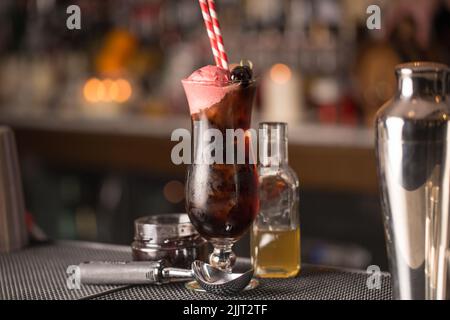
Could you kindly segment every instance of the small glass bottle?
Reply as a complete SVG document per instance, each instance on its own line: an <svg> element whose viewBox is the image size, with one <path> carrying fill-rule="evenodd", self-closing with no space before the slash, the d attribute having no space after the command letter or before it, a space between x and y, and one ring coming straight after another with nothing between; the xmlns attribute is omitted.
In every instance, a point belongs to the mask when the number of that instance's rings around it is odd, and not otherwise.
<svg viewBox="0 0 450 320"><path fill-rule="evenodd" d="M260 152L259 177L260 211L252 227L251 240L252 263L257 276L264 278L286 278L296 276L300 270L300 239L299 208L299 181L297 175L288 164L287 123L265 122L259 125Z"/></svg>

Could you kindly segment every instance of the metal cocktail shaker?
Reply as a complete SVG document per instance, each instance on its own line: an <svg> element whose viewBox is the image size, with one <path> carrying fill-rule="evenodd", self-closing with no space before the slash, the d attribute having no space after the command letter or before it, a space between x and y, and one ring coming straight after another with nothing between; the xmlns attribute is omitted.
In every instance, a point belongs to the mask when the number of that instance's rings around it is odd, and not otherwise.
<svg viewBox="0 0 450 320"><path fill-rule="evenodd" d="M381 186L382 204L388 254L393 283L394 299L446 299L448 263L446 256L449 249L450 138L450 108L447 83L448 67L444 65L430 62L415 62L400 65L395 68L398 81L398 91L395 97L386 103L377 113L376 126L376 148L379 178Z"/></svg>

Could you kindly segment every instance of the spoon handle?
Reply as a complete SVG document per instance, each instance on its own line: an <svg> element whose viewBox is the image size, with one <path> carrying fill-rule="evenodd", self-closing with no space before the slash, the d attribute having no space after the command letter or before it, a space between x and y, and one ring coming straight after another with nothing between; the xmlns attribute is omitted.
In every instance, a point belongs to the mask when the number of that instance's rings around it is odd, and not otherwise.
<svg viewBox="0 0 450 320"><path fill-rule="evenodd" d="M169 281L170 282L175 281L179 281L188 280L192 278L193 278L193 273L191 269L184 269L168 267L163 269L162 270L162 278Z"/></svg>
<svg viewBox="0 0 450 320"><path fill-rule="evenodd" d="M90 261L78 265L78 268L80 283L85 284L110 285L120 285L143 284L162 283L163 278L162 275L163 264L159 261L154 262L140 261Z"/></svg>

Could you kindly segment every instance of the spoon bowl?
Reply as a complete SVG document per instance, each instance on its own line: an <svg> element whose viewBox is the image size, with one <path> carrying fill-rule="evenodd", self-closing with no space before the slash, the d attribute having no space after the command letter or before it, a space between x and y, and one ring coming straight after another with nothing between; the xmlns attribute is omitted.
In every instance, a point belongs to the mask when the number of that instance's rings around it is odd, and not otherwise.
<svg viewBox="0 0 450 320"><path fill-rule="evenodd" d="M253 268L243 273L228 273L201 261L197 260L192 263L192 272L194 277L202 289L208 292L221 295L232 295L240 292L245 289L252 279L254 272Z"/></svg>

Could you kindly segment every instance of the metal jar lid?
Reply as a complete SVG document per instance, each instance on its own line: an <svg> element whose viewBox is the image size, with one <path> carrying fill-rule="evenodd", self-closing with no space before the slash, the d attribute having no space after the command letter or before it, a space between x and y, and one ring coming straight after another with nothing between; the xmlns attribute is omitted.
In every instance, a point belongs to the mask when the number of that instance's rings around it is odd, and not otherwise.
<svg viewBox="0 0 450 320"><path fill-rule="evenodd" d="M169 240L190 237L198 235L187 214L162 214L158 215L141 217L135 220L135 233L134 240L147 241L148 243L161 244L166 242Z"/></svg>

